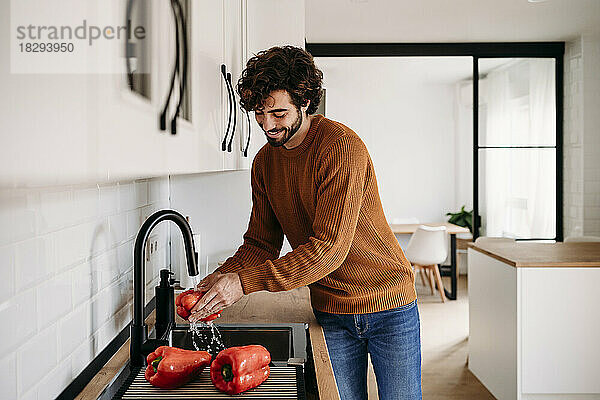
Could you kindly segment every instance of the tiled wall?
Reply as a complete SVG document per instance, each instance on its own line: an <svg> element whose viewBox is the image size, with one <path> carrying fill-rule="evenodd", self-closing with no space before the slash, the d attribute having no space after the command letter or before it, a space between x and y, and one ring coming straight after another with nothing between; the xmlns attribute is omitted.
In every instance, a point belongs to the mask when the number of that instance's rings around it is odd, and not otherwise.
<svg viewBox="0 0 600 400"><path fill-rule="evenodd" d="M583 235L584 196L583 179L583 69L581 37L574 41L566 43L564 59L564 105L563 160L564 176L563 195L564 237Z"/></svg>
<svg viewBox="0 0 600 400"><path fill-rule="evenodd" d="M125 326L131 320L133 247L135 236L143 220L154 211L169 207L169 181L167 177L98 186L79 186L9 190L0 191L0 361L0 399L54 399ZM151 234L159 246L146 266L147 300L151 299L159 269L166 265L169 224L160 223Z"/></svg>
<svg viewBox="0 0 600 400"><path fill-rule="evenodd" d="M584 106L583 115L584 134L583 143L583 181L584 227L583 231L584 235L600 236L600 111L600 35L595 36L583 35L581 39L583 59L583 102Z"/></svg>
<svg viewBox="0 0 600 400"><path fill-rule="evenodd" d="M597 72L600 68L600 38L596 37L582 36L566 44L564 63L564 183L564 237L587 235L600 236L600 112L600 76Z"/></svg>

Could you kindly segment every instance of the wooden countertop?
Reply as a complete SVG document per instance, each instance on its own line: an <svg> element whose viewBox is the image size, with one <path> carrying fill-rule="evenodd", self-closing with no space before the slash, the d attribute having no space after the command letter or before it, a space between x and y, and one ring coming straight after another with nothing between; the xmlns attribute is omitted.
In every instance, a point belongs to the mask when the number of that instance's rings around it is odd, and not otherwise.
<svg viewBox="0 0 600 400"><path fill-rule="evenodd" d="M533 243L525 242L503 241L495 242L491 240L480 243L469 243L468 246L475 250L490 256L515 267L600 267L600 243L583 242Z"/></svg>
<svg viewBox="0 0 600 400"><path fill-rule="evenodd" d="M310 304L310 296L308 287L303 287L292 291L275 293L257 292L244 297L237 303L223 311L216 323L308 323L320 400L340 400L322 329L315 319ZM129 338L125 343L76 398L78 400L94 400L98 398L129 358ZM154 324L154 311L146 321L150 329Z"/></svg>

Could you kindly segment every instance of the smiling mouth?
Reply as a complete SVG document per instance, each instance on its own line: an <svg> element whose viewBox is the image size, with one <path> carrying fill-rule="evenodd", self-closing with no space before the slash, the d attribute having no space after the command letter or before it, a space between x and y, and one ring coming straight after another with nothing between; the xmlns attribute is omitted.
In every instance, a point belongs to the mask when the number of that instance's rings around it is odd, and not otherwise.
<svg viewBox="0 0 600 400"><path fill-rule="evenodd" d="M266 132L267 136L272 137L270 138L275 138L281 135L284 131L285 130L280 130L276 132Z"/></svg>

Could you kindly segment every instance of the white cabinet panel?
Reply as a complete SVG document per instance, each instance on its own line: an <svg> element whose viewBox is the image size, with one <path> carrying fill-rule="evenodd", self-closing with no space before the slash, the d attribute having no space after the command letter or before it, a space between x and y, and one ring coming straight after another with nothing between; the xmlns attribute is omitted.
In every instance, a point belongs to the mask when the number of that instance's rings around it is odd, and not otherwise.
<svg viewBox="0 0 600 400"><path fill-rule="evenodd" d="M84 181L90 176L95 176L97 169L97 162L95 138L89 131L88 118L90 111L90 92L94 87L89 75L81 74L27 74L11 73L10 41L12 35L8 34L11 24L10 1L1 1L0 6L0 22L6 29L0 37L0 51L3 55L0 59L0 119L2 123L0 134L0 186L6 186L40 184L49 185ZM44 7L30 9L31 21L35 21L38 13L45 13Z"/></svg>
<svg viewBox="0 0 600 400"><path fill-rule="evenodd" d="M600 346L588 344L597 343L600 332L600 312L597 299L598 282L600 282L600 268L522 268L521 272L522 326L522 393L600 393Z"/></svg>
<svg viewBox="0 0 600 400"><path fill-rule="evenodd" d="M197 153L200 165L199 171L220 171L223 167L223 153L220 148L224 130L223 121L223 110L222 106L224 86L220 70L223 58L223 7L220 1L203 0L192 2L191 7L193 18L192 25L190 77L192 92L192 124L199 139L198 147L193 148Z"/></svg>
<svg viewBox="0 0 600 400"><path fill-rule="evenodd" d="M501 400L517 399L517 269L469 248L468 255L469 331L469 355L468 366L477 378L482 381L494 396Z"/></svg>

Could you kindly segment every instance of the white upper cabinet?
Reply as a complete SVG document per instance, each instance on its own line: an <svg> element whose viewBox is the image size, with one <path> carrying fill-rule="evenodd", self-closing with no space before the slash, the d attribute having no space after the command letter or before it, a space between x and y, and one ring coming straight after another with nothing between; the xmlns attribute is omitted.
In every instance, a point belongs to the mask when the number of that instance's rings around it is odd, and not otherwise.
<svg viewBox="0 0 600 400"><path fill-rule="evenodd" d="M248 157L243 154L248 138L248 116L240 107L235 87L248 58L258 51L279 44L304 45L304 2L295 0L180 0L187 25L188 53L187 88L176 125L176 134L171 133L171 121L180 96L180 82L176 78L165 120L166 130L160 130L159 118L169 92L176 56L176 28L170 0L111 0L99 2L90 0L73 13L90 23L123 25L127 18L127 4L131 1L131 25L145 27L145 37L131 39L127 53L125 39L103 43L100 51L90 51L81 56L91 66L107 63L115 67L111 73L11 74L10 56L0 60L0 81L3 92L0 105L3 127L0 145L0 186L51 185L111 181L177 174L217 171L248 168L256 152L265 142L264 135L250 114L251 141ZM233 129L233 115L229 110L229 91L221 72L222 65L226 66L235 98L235 129L225 138L228 119ZM0 21L11 27L9 2L0 2ZM9 55L13 34L0 36L0 50ZM30 2L39 1L39 7L33 7L27 12L49 15L43 0L26 0ZM127 59L133 75L128 74ZM231 152L227 151L231 140Z"/></svg>

